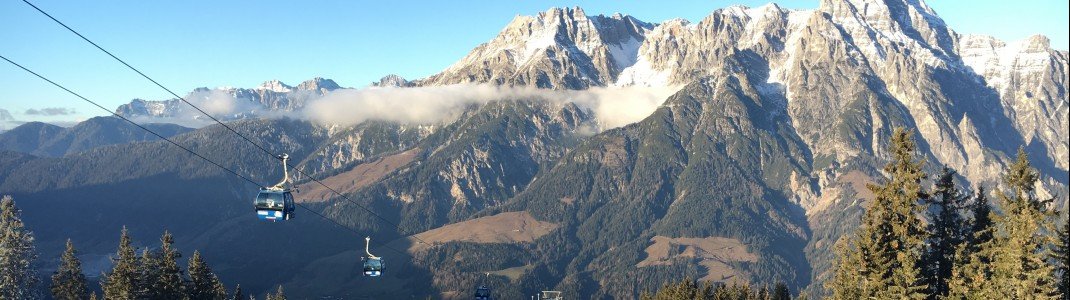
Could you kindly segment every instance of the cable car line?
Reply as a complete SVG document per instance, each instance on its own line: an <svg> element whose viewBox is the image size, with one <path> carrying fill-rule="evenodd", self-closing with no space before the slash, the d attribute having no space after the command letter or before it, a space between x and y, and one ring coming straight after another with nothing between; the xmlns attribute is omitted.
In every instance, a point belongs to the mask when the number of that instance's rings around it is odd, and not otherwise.
<svg viewBox="0 0 1070 300"><path fill-rule="evenodd" d="M342 224L314 210L309 208L306 206L301 204L297 204L298 206L339 226L359 236L363 234L362 233L348 226ZM384 247L398 253L409 257L415 259L416 257L406 252L397 249L388 245L384 244L383 247Z"/></svg>
<svg viewBox="0 0 1070 300"><path fill-rule="evenodd" d="M25 71L73 95L103 110L107 111L113 115L126 121L154 135L159 138L164 140L218 167L223 169L232 174L252 184L259 186L259 184L253 180L215 162L185 147L141 125L136 123L129 119L112 111L93 101L35 72L1 55L0 58Z"/></svg>
<svg viewBox="0 0 1070 300"><path fill-rule="evenodd" d="M100 46L94 42L41 9L27 0L22 1L74 34L132 70L185 103L188 104L217 123L222 124L218 119L199 108L156 81L139 70ZM253 143L256 146L267 153L271 153L271 152L257 144ZM224 124L222 125L231 131L237 133L234 129ZM243 138L252 143L249 139L238 134Z"/></svg>
<svg viewBox="0 0 1070 300"><path fill-rule="evenodd" d="M388 224L392 225L399 230L399 234L402 229L400 225L392 222L370 210L370 209L358 203L351 199L347 196L339 192L333 188L325 184L319 180L306 173L300 169L294 168L298 173L305 177L306 177L324 187L346 200L346 201L358 206L370 214L376 217L382 221ZM426 245L431 245L425 241L421 239L415 234L411 235L411 237Z"/></svg>
<svg viewBox="0 0 1070 300"><path fill-rule="evenodd" d="M94 101L91 100L46 77L35 72L22 65L15 62L0 54L0 58L17 67L65 91L70 94L91 104L161 139L217 167L258 187L263 187L255 181L196 152L162 135L110 110ZM296 204L296 205L359 236L364 234L356 230L324 215L302 204ZM382 245L384 247L414 259L415 257L403 251L394 248L387 245Z"/></svg>
<svg viewBox="0 0 1070 300"><path fill-rule="evenodd" d="M105 49L83 35L38 7L27 0L21 0L25 3L74 34L143 77L170 94L193 108L241 138L272 157L276 156L276 154L237 131L233 128L203 110L172 91L120 58ZM331 191L345 200L359 207L370 214L384 222L393 226L400 231L403 231L400 225L389 220L331 187L301 170L287 163L287 167L293 168L297 172ZM432 245L413 234L411 237L426 245Z"/></svg>

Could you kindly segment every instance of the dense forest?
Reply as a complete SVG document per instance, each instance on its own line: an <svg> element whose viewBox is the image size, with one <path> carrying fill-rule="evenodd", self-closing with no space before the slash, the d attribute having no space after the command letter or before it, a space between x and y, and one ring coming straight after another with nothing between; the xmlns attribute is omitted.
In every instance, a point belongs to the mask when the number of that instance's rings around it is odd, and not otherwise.
<svg viewBox="0 0 1070 300"><path fill-rule="evenodd" d="M772 287L766 286L754 286L747 284L715 284L707 282L697 282L690 279L686 279L678 282L671 282L664 285L655 292L649 293L643 293L640 299L645 300L789 300L793 298L787 286L782 283L778 283ZM804 296L795 299L806 299Z"/></svg>
<svg viewBox="0 0 1070 300"><path fill-rule="evenodd" d="M38 273L38 255L34 246L34 234L25 225L12 197L5 195L0 203L0 299L43 299L50 293L52 299L66 300L105 299L182 299L201 300L256 299L253 295L245 296L239 284L229 291L197 250L188 258L185 271L178 261L183 256L174 246L174 237L168 232L163 232L158 248L137 249L127 230L123 228L117 251L113 256L111 270L100 276L99 289L91 287L89 281L84 273L74 245L69 239L59 265L47 281ZM263 299L276 300L287 299L280 285L275 292L264 295Z"/></svg>
<svg viewBox="0 0 1070 300"><path fill-rule="evenodd" d="M890 149L892 160L883 168L887 178L883 183L867 186L876 196L863 215L860 226L853 235L846 235L836 246L837 257L833 278L824 284L829 296L834 299L1068 299L1068 227L1065 214L1055 211L1050 199L1038 197L1035 188L1039 175L1031 165L1023 149L1019 149L1016 160L1003 175L1003 184L995 192L995 204L989 201L990 194L980 186L972 193L963 190L955 184L955 171L946 167L933 178L924 172L924 163L919 157L911 132L900 128L894 133ZM934 185L929 190L922 187L930 178ZM1061 218L1063 225L1059 228L1056 220Z"/></svg>

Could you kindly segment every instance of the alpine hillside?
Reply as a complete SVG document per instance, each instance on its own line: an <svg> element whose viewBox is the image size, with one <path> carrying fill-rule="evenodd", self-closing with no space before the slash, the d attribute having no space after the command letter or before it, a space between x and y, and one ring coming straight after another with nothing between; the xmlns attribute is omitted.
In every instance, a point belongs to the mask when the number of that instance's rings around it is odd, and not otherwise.
<svg viewBox="0 0 1070 300"><path fill-rule="evenodd" d="M493 285L500 299L517 299L544 290L558 290L578 299L630 299L686 277L718 282L785 283L790 290L821 297L821 284L831 277L832 246L846 233L854 230L872 194L865 185L883 180L894 127L911 128L930 175L944 166L957 170L956 181L966 187L996 189L1019 148L1024 148L1039 171L1038 194L1065 210L1070 183L1070 109L1067 50L1053 49L1044 35L1013 41L956 33L922 0L822 0L815 10L791 10L773 3L757 7L733 6L715 10L700 20L640 20L624 14L590 15L581 8L557 8L513 19L494 37L437 74L411 80L393 74L360 89L344 88L329 79L316 78L292 87L273 79L256 88L199 88L188 95L191 102L233 101L236 105L210 112L274 152L288 152L294 165L332 188L298 175L296 200L308 209L373 238L373 252L384 257L390 268L381 279L360 277L361 238L300 208L293 223L269 224L257 221L249 204L257 187L148 136L136 135L113 118L96 118L66 129L33 122L0 134L0 192L18 198L44 257L58 257L69 237L102 268L123 224L144 241L166 228L175 234L177 247L200 250L222 279L259 294L282 284L293 297L400 297L469 298L473 285ZM539 92L494 94L484 101L463 102L455 116L422 123L370 118L354 124L326 123L299 113L317 101L357 90L396 91L460 85L489 86ZM115 113L144 122L168 122L201 128L155 126L179 142L265 185L278 179L278 162L176 99L155 101L137 99L118 108ZM597 121L601 111L561 95L624 88L668 88L675 91L646 118L611 129Z"/></svg>

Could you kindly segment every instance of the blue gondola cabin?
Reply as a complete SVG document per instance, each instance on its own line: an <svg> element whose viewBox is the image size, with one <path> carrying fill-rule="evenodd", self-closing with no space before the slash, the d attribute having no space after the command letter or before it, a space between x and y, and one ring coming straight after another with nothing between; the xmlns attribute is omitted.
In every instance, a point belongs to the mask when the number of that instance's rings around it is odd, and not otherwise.
<svg viewBox="0 0 1070 300"><path fill-rule="evenodd" d="M292 195L289 191L281 191L266 189L260 191L257 196L254 204L258 218L262 220L275 221L281 221L293 219L295 208L295 204Z"/></svg>

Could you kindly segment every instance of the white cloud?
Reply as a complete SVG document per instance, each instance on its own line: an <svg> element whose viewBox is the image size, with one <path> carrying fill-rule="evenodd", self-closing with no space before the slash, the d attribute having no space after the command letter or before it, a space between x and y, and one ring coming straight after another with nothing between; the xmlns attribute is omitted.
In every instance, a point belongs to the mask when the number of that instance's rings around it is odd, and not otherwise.
<svg viewBox="0 0 1070 300"><path fill-rule="evenodd" d="M245 99L237 99L224 90L201 90L190 94L186 99L220 120L231 120L245 116L254 116L266 118L285 116L307 119L323 123L349 126L369 120L391 121L408 124L443 124L452 122L474 105L481 105L490 101L542 100L557 103L574 103L593 112L600 129L615 128L639 121L648 116L680 87L598 87L585 90L552 90L529 87L510 87L481 84L462 84L457 85L422 87L372 87L361 89L339 89L317 98L308 100L304 108L296 112L272 111L255 102ZM154 102L146 107L150 115L131 118L138 123L172 123L195 128L206 126L215 122L193 108L176 100L168 100L173 103Z"/></svg>
<svg viewBox="0 0 1070 300"><path fill-rule="evenodd" d="M556 91L550 93L566 100L592 109L601 125L606 128L614 128L637 122L647 117L670 96L680 89L677 87L609 87L603 88L599 87L581 91Z"/></svg>
<svg viewBox="0 0 1070 300"><path fill-rule="evenodd" d="M636 122L648 116L668 97L679 89L674 87L659 88L643 87L614 87L561 91L522 87L508 87L488 85L451 85L445 86L402 88L377 88L337 90L309 103L302 113L305 118L328 123L350 125L370 120L382 120L413 124L447 123L456 119L468 106L496 100L536 99L563 103L572 102L593 111L602 128L614 128Z"/></svg>
<svg viewBox="0 0 1070 300"><path fill-rule="evenodd" d="M422 124L439 123L454 119L462 113L465 106L489 101L496 93L494 88L487 86L456 86L417 88L376 88L336 90L310 103L304 110L303 115L307 118L323 122L348 125L356 124L369 120L380 120Z"/></svg>

